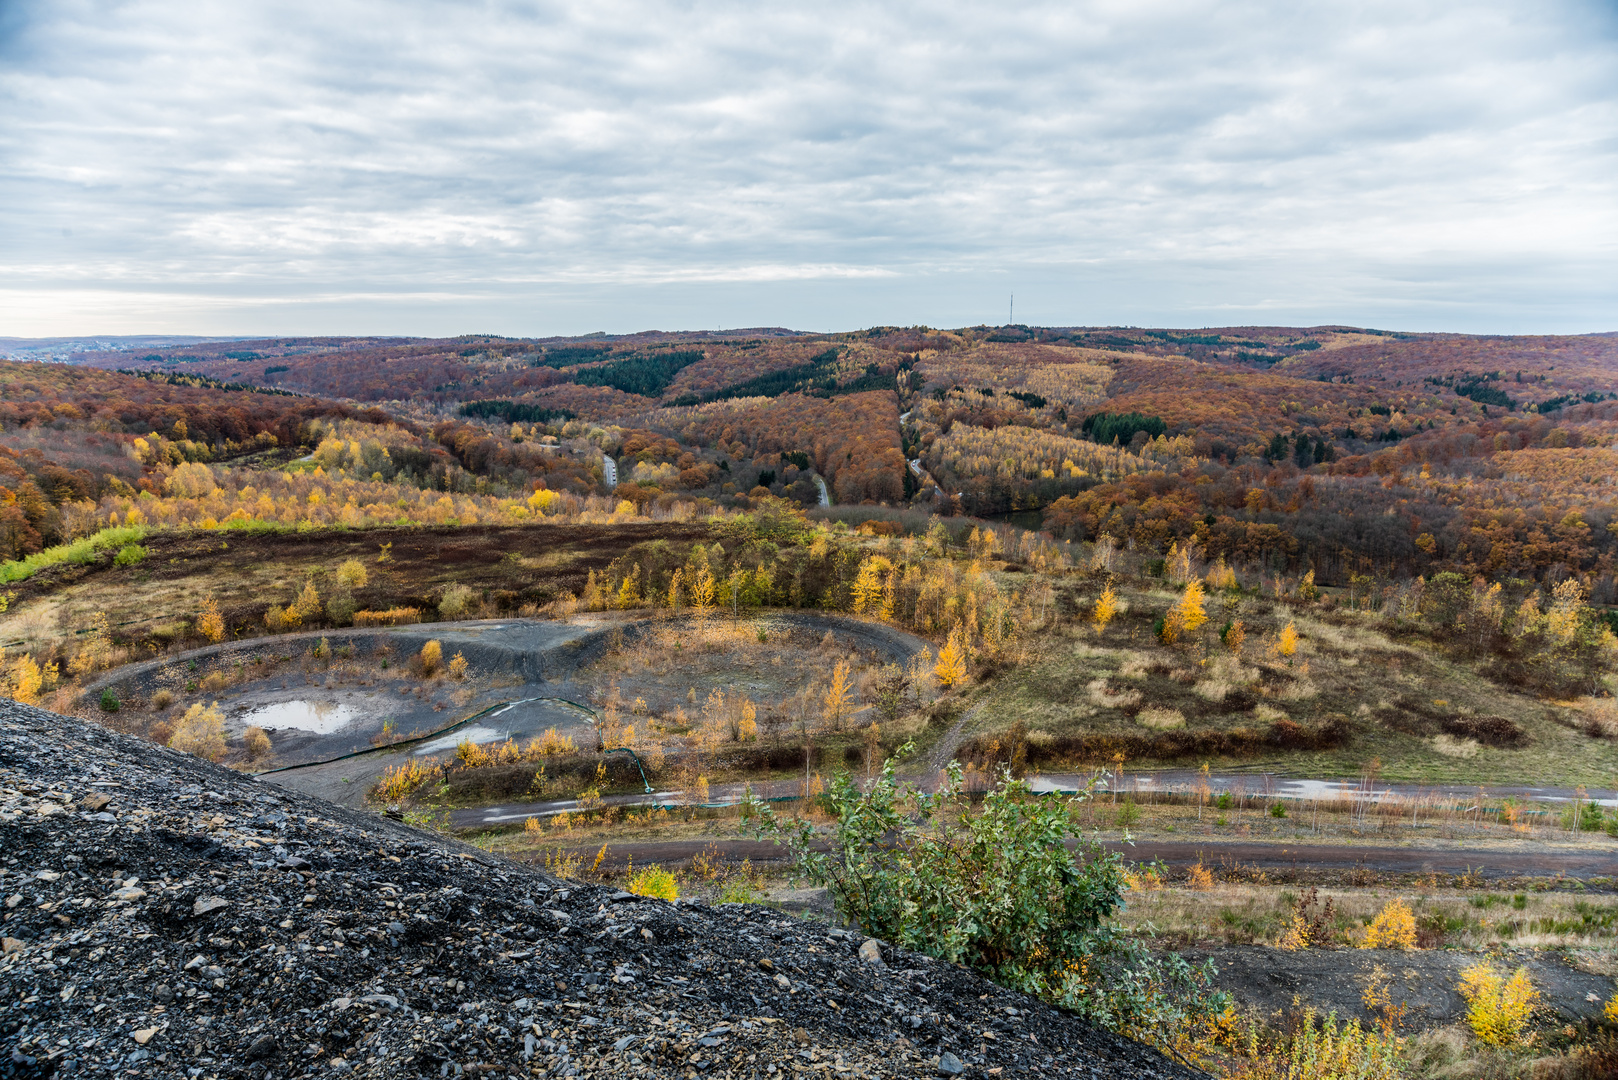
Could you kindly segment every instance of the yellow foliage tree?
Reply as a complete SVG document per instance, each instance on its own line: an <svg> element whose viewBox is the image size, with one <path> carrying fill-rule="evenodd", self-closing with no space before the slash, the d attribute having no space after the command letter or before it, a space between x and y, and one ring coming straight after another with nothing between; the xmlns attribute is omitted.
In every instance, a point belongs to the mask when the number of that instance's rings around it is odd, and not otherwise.
<svg viewBox="0 0 1618 1080"><path fill-rule="evenodd" d="M1195 631L1207 621L1205 610L1205 592L1201 582L1193 580L1187 584L1184 592L1175 610L1178 617L1178 627L1181 632L1189 634Z"/></svg>
<svg viewBox="0 0 1618 1080"><path fill-rule="evenodd" d="M1093 621L1097 634L1102 633L1117 613L1118 601L1113 585L1109 582L1095 604L1093 615Z"/></svg>
<svg viewBox="0 0 1618 1080"><path fill-rule="evenodd" d="M635 608L641 605L640 587L641 569L637 563L623 579L616 597L616 607L621 610Z"/></svg>
<svg viewBox="0 0 1618 1080"><path fill-rule="evenodd" d="M12 699L23 704L37 704L44 677L39 666L30 655L23 655L14 662L12 669Z"/></svg>
<svg viewBox="0 0 1618 1080"><path fill-rule="evenodd" d="M1233 569L1226 562L1223 556L1220 556L1204 577L1209 588L1222 589L1230 589L1235 588L1237 583Z"/></svg>
<svg viewBox="0 0 1618 1080"><path fill-rule="evenodd" d="M1282 629L1276 640L1275 650L1279 656L1291 657L1296 654L1299 642L1299 636L1294 623L1290 622Z"/></svg>
<svg viewBox="0 0 1618 1080"><path fill-rule="evenodd" d="M336 575L337 581L345 588L351 590L362 588L368 583L368 573L365 567L359 560L351 558L341 564Z"/></svg>
<svg viewBox="0 0 1618 1080"><path fill-rule="evenodd" d="M1319 589L1315 582L1315 571L1311 568L1300 580L1297 591L1300 599L1311 601L1318 599L1319 595Z"/></svg>
<svg viewBox="0 0 1618 1080"><path fill-rule="evenodd" d="M715 586L714 576L708 566L704 563L697 568L690 585L690 600L695 613L699 619L706 617L713 609Z"/></svg>
<svg viewBox="0 0 1618 1080"><path fill-rule="evenodd" d="M1547 636L1556 646L1567 645L1575 639L1585 608L1585 589L1577 579L1567 578L1552 589L1552 606L1545 614L1544 621Z"/></svg>
<svg viewBox="0 0 1618 1080"><path fill-rule="evenodd" d="M852 588L854 611L858 614L881 614L884 604L887 574L892 570L892 562L879 554L865 559Z"/></svg>
<svg viewBox="0 0 1618 1080"><path fill-rule="evenodd" d="M588 573L586 583L579 597L580 605L586 610L592 611L603 610L607 604L600 584L597 579L596 570L592 569Z"/></svg>
<svg viewBox="0 0 1618 1080"><path fill-rule="evenodd" d="M215 761L224 756L227 747L224 735L223 715L216 702L206 707L199 702L192 705L177 724L168 742L169 747L209 760Z"/></svg>
<svg viewBox="0 0 1618 1080"><path fill-rule="evenodd" d="M1223 639L1226 646L1233 653L1240 655L1245 639L1245 628L1242 620L1238 619L1233 621L1225 632Z"/></svg>
<svg viewBox="0 0 1618 1080"><path fill-rule="evenodd" d="M463 654L459 650L450 661L448 667L449 674L457 680L464 679L468 672L468 663Z"/></svg>
<svg viewBox="0 0 1618 1080"><path fill-rule="evenodd" d="M288 610L297 615L301 621L306 621L320 614L323 608L318 591L312 581L308 581L292 605Z"/></svg>
<svg viewBox="0 0 1618 1080"><path fill-rule="evenodd" d="M952 688L964 681L966 674L966 664L965 651L960 641L959 629L951 632L944 647L940 651L938 661L934 668L934 676L940 686L946 689Z"/></svg>
<svg viewBox="0 0 1618 1080"><path fill-rule="evenodd" d="M197 618L196 625L197 631L209 641L215 643L221 642L225 634L225 626L215 598L209 596L205 602L202 611Z"/></svg>
<svg viewBox="0 0 1618 1080"><path fill-rule="evenodd" d="M839 660L835 665L831 680L823 697L823 716L828 727L839 732L843 730L851 711L852 702L851 695L852 689L847 660Z"/></svg>
<svg viewBox="0 0 1618 1080"><path fill-rule="evenodd" d="M437 639L426 642L419 654L423 674L430 677L438 671L442 664L442 645Z"/></svg>

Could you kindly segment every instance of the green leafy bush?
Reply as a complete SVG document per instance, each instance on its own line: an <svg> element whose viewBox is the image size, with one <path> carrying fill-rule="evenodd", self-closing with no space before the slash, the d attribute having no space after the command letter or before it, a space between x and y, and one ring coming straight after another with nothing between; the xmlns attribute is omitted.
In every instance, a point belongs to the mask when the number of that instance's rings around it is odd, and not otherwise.
<svg viewBox="0 0 1618 1080"><path fill-rule="evenodd" d="M65 544L51 547L22 559L0 563L0 585L27 579L40 570L66 562L85 563L93 562L100 551L137 541L147 534L143 527L108 527L91 536Z"/></svg>
<svg viewBox="0 0 1618 1080"><path fill-rule="evenodd" d="M150 552L144 547L137 544L130 544L120 548L113 560L115 566L120 568L134 565L144 560Z"/></svg>
<svg viewBox="0 0 1618 1080"><path fill-rule="evenodd" d="M99 703L100 707L104 712L113 713L119 711L121 704L117 696L111 688L106 688L101 692Z"/></svg>
<svg viewBox="0 0 1618 1080"><path fill-rule="evenodd" d="M817 830L804 820L782 821L766 806L750 802L747 811L754 832L788 846L801 873L829 889L839 911L874 937L977 970L988 978L1076 1012L1105 1027L1159 1046L1173 1046L1225 1007L1224 995L1211 992L1212 964L1193 967L1177 956L1154 958L1137 939L1106 923L1123 905L1124 878L1120 857L1091 842L1070 850L1076 805L1087 797L1038 796L1009 775L975 807L963 789L961 767L952 763L947 784L935 795L896 782L891 759L878 780L862 791L848 775L839 775L821 801L835 818L828 851L816 851Z"/></svg>

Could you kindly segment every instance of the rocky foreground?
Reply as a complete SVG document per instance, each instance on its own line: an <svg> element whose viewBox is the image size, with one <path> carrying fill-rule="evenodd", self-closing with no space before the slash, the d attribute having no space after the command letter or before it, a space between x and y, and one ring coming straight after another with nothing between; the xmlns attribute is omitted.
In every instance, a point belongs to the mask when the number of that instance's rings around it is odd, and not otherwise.
<svg viewBox="0 0 1618 1080"><path fill-rule="evenodd" d="M87 723L6 702L0 705L0 890L4 937L0 973L0 1076L271 1077L697 1076L742 1078L975 1076L1184 1077L1194 1074L1158 1054L946 964L757 907L674 904L566 882L386 819L340 808Z"/></svg>

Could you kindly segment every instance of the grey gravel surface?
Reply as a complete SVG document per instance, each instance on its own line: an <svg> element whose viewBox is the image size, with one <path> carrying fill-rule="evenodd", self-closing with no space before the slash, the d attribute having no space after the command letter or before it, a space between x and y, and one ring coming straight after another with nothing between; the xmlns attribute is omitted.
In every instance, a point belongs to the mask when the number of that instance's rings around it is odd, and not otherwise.
<svg viewBox="0 0 1618 1080"><path fill-rule="evenodd" d="M1186 1077L1195 1074L1153 1052L945 964L761 907L675 904L563 881L393 821L282 789L91 724L4 702L0 718L0 1077L297 1077L668 1076L729 1078L963 1076Z"/></svg>

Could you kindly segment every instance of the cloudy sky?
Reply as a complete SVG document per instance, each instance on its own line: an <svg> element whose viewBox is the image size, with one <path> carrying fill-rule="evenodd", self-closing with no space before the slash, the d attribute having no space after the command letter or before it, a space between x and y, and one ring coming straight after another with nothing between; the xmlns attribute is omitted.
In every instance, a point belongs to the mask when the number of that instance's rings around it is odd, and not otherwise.
<svg viewBox="0 0 1618 1080"><path fill-rule="evenodd" d="M1566 333L1618 329L1618 0L1366 0L1350 3L1137 0L846 2L355 0L0 0L0 335L151 333L569 333L775 325L814 329L1005 322L1013 292L1018 323L1186 326L1334 322L1411 329Z"/></svg>

